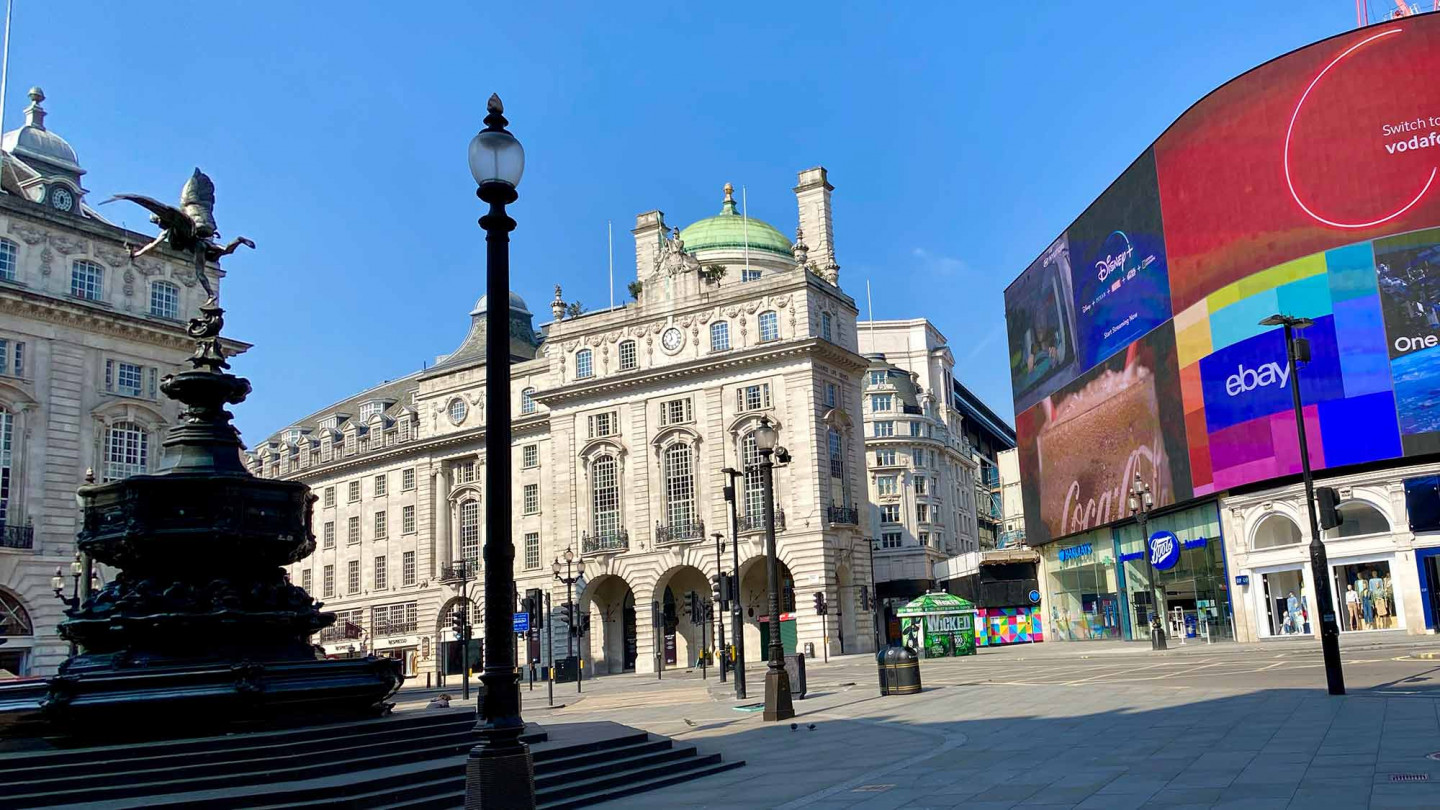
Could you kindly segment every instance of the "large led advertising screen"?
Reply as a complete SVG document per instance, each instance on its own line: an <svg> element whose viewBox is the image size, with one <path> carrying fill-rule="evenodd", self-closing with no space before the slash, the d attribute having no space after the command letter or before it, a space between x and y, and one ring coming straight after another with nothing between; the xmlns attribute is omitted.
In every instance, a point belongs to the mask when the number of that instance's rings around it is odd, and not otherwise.
<svg viewBox="0 0 1440 810"><path fill-rule="evenodd" d="M1440 69L1440 15L1427 14L1360 29L1303 48L1245 73L1197 102L1125 171L1006 291L1006 309L1028 541L1037 544L1126 517L1119 475L1145 477L1161 506L1299 471L1299 449L1282 334L1257 322L1276 312L1310 318L1311 361L1298 371L1311 461L1316 469L1440 453L1440 171L1440 84L1426 79Z"/></svg>

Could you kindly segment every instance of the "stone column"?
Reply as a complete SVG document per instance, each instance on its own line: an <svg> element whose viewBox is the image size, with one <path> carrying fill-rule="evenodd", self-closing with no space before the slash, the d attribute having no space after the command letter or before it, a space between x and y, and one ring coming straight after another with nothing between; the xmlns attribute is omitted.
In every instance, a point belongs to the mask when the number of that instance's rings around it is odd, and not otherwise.
<svg viewBox="0 0 1440 810"><path fill-rule="evenodd" d="M433 474L432 480L434 511L434 525L436 553L441 567L449 566L454 560L452 546L451 522L452 518L449 499L447 477L443 467L438 467Z"/></svg>

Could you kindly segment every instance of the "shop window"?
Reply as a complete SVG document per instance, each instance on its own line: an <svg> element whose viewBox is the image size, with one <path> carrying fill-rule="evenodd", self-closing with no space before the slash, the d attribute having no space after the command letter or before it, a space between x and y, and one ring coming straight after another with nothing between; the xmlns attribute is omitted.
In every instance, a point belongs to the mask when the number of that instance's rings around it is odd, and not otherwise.
<svg viewBox="0 0 1440 810"><path fill-rule="evenodd" d="M1398 628L1395 606L1396 602L1389 561L1375 561L1335 566L1333 570L1342 631L1388 630Z"/></svg>
<svg viewBox="0 0 1440 810"><path fill-rule="evenodd" d="M1340 539L1375 534L1389 533L1391 528L1387 519L1376 507L1363 501L1353 500L1339 505L1338 510L1343 519L1341 525L1333 529L1323 531L1324 539Z"/></svg>
<svg viewBox="0 0 1440 810"><path fill-rule="evenodd" d="M1302 536L1298 525L1288 517L1280 514L1271 514L1264 518L1256 528L1254 532L1252 545L1255 550L1261 550L1297 544L1302 541Z"/></svg>

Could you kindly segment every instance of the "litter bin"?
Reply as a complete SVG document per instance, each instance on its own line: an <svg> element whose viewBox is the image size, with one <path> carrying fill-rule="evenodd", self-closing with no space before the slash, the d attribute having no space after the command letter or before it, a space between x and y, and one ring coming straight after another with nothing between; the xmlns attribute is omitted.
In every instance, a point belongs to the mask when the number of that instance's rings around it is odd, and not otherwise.
<svg viewBox="0 0 1440 810"><path fill-rule="evenodd" d="M802 654L787 655L783 658L790 682L790 687L792 698L797 699L804 699L807 691L807 684L805 664L806 655Z"/></svg>
<svg viewBox="0 0 1440 810"><path fill-rule="evenodd" d="M877 656L880 690L880 695L891 695L914 694L921 691L921 683L917 654L911 649L904 647L892 647L883 651Z"/></svg>

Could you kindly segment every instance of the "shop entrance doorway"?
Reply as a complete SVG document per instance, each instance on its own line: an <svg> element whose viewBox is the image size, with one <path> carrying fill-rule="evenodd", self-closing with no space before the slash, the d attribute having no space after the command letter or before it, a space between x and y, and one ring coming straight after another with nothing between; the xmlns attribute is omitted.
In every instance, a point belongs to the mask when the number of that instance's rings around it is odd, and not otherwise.
<svg viewBox="0 0 1440 810"><path fill-rule="evenodd" d="M1309 633L1306 615L1308 608L1304 591L1302 571L1298 569L1263 574L1264 596L1270 636L1279 637Z"/></svg>
<svg viewBox="0 0 1440 810"><path fill-rule="evenodd" d="M1421 557L1423 565L1421 575L1426 587L1426 611L1427 627L1432 628L1440 627L1440 554L1431 553ZM1417 552L1418 557L1422 552Z"/></svg>

